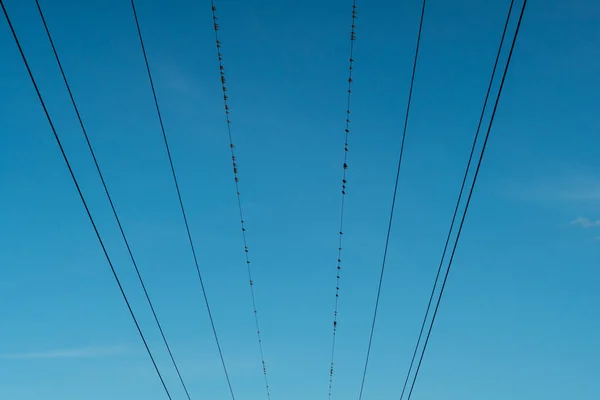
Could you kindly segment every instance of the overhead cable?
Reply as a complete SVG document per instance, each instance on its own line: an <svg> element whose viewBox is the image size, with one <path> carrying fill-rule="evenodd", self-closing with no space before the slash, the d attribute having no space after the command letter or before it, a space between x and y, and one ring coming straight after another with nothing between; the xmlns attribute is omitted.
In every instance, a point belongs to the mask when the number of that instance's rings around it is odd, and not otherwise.
<svg viewBox="0 0 600 400"><path fill-rule="evenodd" d="M155 106L160 127L165 146L173 179L189 243L193 258L194 263L210 322L213 333L231 397L235 400L235 397L222 351L204 284L200 270L197 254L193 242L190 228L180 190L169 145L163 120L156 92L148 59L138 18L134 0L131 0L131 4L141 48L143 55Z"/></svg>
<svg viewBox="0 0 600 400"><path fill-rule="evenodd" d="M44 15L40 5L39 0L35 0L37 8L61 74L79 123L92 158L111 208L134 268L155 321L172 363L188 399L191 400L187 387L182 376L156 312L147 290L123 227L103 175L83 121L67 78Z"/></svg>
<svg viewBox="0 0 600 400"><path fill-rule="evenodd" d="M459 227L454 243L448 265L433 314L431 323L428 330L425 341L411 386L407 399L410 400L420 369L435 321L450 271L456 250L470 203L487 144L505 81L521 25L521 24L528 0L524 0L513 39L496 98L491 116L478 162L468 196Z"/></svg>
<svg viewBox="0 0 600 400"><path fill-rule="evenodd" d="M254 290L254 283L251 270L247 237L247 233L240 192L238 164L234 145L232 135L229 104L228 99L226 79L221 49L222 45L219 39L219 26L214 1L211 1L212 14L218 60L220 79L223 98L229 144L238 206L245 258L249 283L255 324L263 374L264 378L267 399L270 400L270 391L264 354L263 350L263 346Z"/></svg>
<svg viewBox="0 0 600 400"><path fill-rule="evenodd" d="M405 116L397 169L393 193L392 202L390 213L381 269L376 299L367 351L359 395L359 400L361 400L363 392L371 349L377 314L386 262L396 201L400 174L404 151L406 134L410 112L412 98L421 39L426 6L426 0L423 0L421 9L419 26L416 45L407 104Z"/></svg>
<svg viewBox="0 0 600 400"><path fill-rule="evenodd" d="M502 50L506 34L513 8L514 0L511 0L508 13L501 38L488 87L486 93L478 124L471 149L458 197L440 261L439 265L423 320L408 371L406 375L400 399L403 399L421 341L427 320L431 307L443 265L444 260L446 255L460 205L476 147L488 102Z"/></svg>
<svg viewBox="0 0 600 400"><path fill-rule="evenodd" d="M109 266L130 314L136 326L139 335L150 358L156 372L161 382L163 388L169 399L172 398L150 349L122 285L119 279L110 257L97 227L91 213L65 151L63 147L53 122L32 72L6 8L2 0L0 0L0 5L3 11L12 34L37 95L58 146L86 212Z"/></svg>
<svg viewBox="0 0 600 400"><path fill-rule="evenodd" d="M345 133L342 182L341 195L341 203L340 220L338 238L338 253L336 269L336 276L335 299L333 325L333 329L329 375L329 385L328 398L331 399L334 370L334 364L336 340L338 324L338 309L342 258L345 202L347 185L347 180L349 141L350 126L351 100L353 77L354 55L354 45L356 37L355 31L356 25L357 11L356 0L354 0L352 6L352 11L350 41L350 50L348 80L346 116L345 121Z"/></svg>

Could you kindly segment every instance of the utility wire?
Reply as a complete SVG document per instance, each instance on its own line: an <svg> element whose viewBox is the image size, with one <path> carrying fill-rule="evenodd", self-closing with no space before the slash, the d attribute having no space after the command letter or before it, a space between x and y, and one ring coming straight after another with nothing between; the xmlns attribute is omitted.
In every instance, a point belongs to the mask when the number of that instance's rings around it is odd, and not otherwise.
<svg viewBox="0 0 600 400"><path fill-rule="evenodd" d="M261 333L256 304L254 289L254 283L251 271L245 221L244 217L239 184L238 166L232 136L231 125L226 82L225 71L223 64L223 57L221 51L221 44L218 32L219 30L218 19L216 15L216 7L213 0L211 2L212 14L219 68L220 78L223 97L228 137L234 177L237 199L244 249L245 258L249 282L253 312L262 367L266 391L267 399L270 400L270 391L267 374L267 370L264 356Z"/></svg>
<svg viewBox="0 0 600 400"><path fill-rule="evenodd" d="M359 400L361 400L363 392L374 332L377 313L381 291L390 238L397 193L402 162L406 135L411 104L420 45L426 5L426 0L423 0L421 12L413 65L406 111L404 120L404 124L398 163L388 226L381 270L376 299L367 352L359 395Z"/></svg>
<svg viewBox="0 0 600 400"><path fill-rule="evenodd" d="M478 124L462 182L459 194L454 211L450 226L445 243L442 255L437 272L419 334L405 380L400 398L403 399L421 341L426 323L430 310L439 279L450 241L459 208L461 202L476 146L478 142L480 132L488 102L502 50L514 4L514 0L511 0L506 20L497 53L489 83L485 97Z"/></svg>
<svg viewBox="0 0 600 400"><path fill-rule="evenodd" d="M168 158L178 199L186 230L187 235L195 266L212 329L218 350L221 362L226 378L228 386L232 399L235 400L235 396L232 387L217 333L207 295L199 266L198 260L193 241L180 190L164 125L152 76L137 13L134 0L131 0L131 4L141 48L143 55L155 106Z"/></svg>
<svg viewBox="0 0 600 400"><path fill-rule="evenodd" d="M136 326L138 333L144 344L145 348L158 375L162 385L169 399L172 399L161 373L157 365L139 324L119 279L110 257L93 218L70 163L59 137L32 72L8 13L6 8L2 0L0 0L0 5L3 11L12 34L28 73L46 117L49 123L55 139L68 169L75 186L97 238L101 246L106 259L131 316Z"/></svg>
<svg viewBox="0 0 600 400"><path fill-rule="evenodd" d="M191 398L170 347L151 300L130 246L114 204L97 159L75 100L57 51L44 15L40 5L39 0L35 0L37 8L57 63L81 128L94 163L114 216L138 278L149 306L173 365L177 373L179 379L188 399L191 400Z"/></svg>
<svg viewBox="0 0 600 400"><path fill-rule="evenodd" d="M345 124L344 158L343 167L342 185L341 196L341 206L339 232L338 247L338 254L336 270L336 279L335 300L332 342L330 368L329 373L329 385L328 398L331 399L334 368L335 347L337 332L337 324L340 280L342 251L345 202L347 182L347 172L348 166L347 161L350 126L351 103L352 85L353 81L352 76L354 60L354 45L356 37L355 33L357 12L356 0L354 0L352 6L352 18L350 38L350 52L349 65L347 105Z"/></svg>
<svg viewBox="0 0 600 400"><path fill-rule="evenodd" d="M448 265L441 288L432 319L420 357L407 399L410 400L413 391L430 337L435 321L452 264L467 213L483 158L491 130L499 102L511 60L514 49L518 36L521 24L528 0L524 0L506 63L492 112L479 159L470 189L455 241L453 247Z"/></svg>

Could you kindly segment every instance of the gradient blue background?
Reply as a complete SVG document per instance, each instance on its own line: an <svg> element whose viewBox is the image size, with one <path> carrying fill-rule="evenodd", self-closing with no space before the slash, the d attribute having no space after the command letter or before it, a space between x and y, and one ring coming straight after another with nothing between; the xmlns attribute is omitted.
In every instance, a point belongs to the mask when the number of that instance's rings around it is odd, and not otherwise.
<svg viewBox="0 0 600 400"><path fill-rule="evenodd" d="M600 396L600 358L599 285L600 227L569 223L577 218L600 220L600 126L597 115L600 104L600 5L593 0L533 1L529 4L457 256L413 398L417 400L596 399ZM218 8L252 266L273 400L326 398L333 310L351 1L218 1ZM113 280L3 18L0 29L0 398L16 400L166 399ZM42 6L108 183L144 277L193 398L229 399L228 393L193 266L128 1L42 1ZM432 0L428 3L394 226L364 399L398 399L442 249L507 10L509 1ZM179 178L216 323L238 400L265 399L248 289L208 1L138 1L138 11ZM355 77L334 399L357 398L383 250L421 2L358 1ZM65 90L33 0L5 0L6 5L92 211L175 399L184 398L133 272Z"/></svg>

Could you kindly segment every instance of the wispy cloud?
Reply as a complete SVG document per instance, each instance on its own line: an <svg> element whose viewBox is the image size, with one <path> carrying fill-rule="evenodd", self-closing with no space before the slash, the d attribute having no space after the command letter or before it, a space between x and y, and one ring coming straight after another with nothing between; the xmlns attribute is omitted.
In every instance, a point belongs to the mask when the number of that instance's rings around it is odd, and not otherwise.
<svg viewBox="0 0 600 400"><path fill-rule="evenodd" d="M595 202L600 201L600 187L590 185L589 187L568 190L564 190L560 192L560 196L566 200L580 201L587 202Z"/></svg>
<svg viewBox="0 0 600 400"><path fill-rule="evenodd" d="M0 359L45 359L68 358L92 358L110 356L118 354L123 352L123 347L119 346L112 346L110 347L93 347L81 348L67 349L51 350L36 352L10 353L0 354Z"/></svg>
<svg viewBox="0 0 600 400"><path fill-rule="evenodd" d="M585 228L600 227L600 220L591 220L588 218L582 217L580 217L576 219L572 221L571 221L569 225L574 225L579 226Z"/></svg>
<svg viewBox="0 0 600 400"><path fill-rule="evenodd" d="M597 207L600 203L600 177L594 168L563 165L545 168L541 171L533 172L527 177L525 181L521 181L522 177L513 179L508 185L512 192L523 199L534 200L540 202L555 202L580 206L586 206Z"/></svg>

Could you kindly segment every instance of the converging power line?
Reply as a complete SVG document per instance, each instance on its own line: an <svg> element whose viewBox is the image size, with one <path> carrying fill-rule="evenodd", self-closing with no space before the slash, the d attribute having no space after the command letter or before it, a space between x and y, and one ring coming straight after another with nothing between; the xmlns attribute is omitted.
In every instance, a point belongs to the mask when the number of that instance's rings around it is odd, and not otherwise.
<svg viewBox="0 0 600 400"><path fill-rule="evenodd" d="M219 69L220 79L223 96L223 101L225 113L229 143L237 200L244 250L246 264L251 296L251 299L259 349L267 399L270 400L270 390L263 348L263 342L261 334L254 290L254 282L252 276L247 237L247 233L240 192L238 164L232 135L229 104L228 102L227 85L222 53L221 50L222 44L219 38L219 28L218 19L216 15L216 7L213 0L211 2L212 14Z"/></svg>
<svg viewBox="0 0 600 400"><path fill-rule="evenodd" d="M334 370L335 347L337 334L340 281L342 258L345 203L347 184L347 179L349 142L352 88L353 78L354 54L354 46L356 38L355 30L356 26L357 11L356 0L354 0L352 6L352 12L350 40L350 52L348 77L347 102L345 124L345 128L344 155L341 193L341 203L340 220L338 238L338 253L336 269L335 303L334 310L333 329L329 375L329 385L328 398L331 399Z"/></svg>
<svg viewBox="0 0 600 400"><path fill-rule="evenodd" d="M185 209L170 149L161 112L147 55L136 9L134 0L131 0L131 4L138 35L143 56L151 89L157 115L173 179L189 243L193 258L194 263L210 322L213 334L218 350L219 355L224 372L231 397L235 400L235 397L222 351L207 295L199 266L198 259Z"/></svg>
<svg viewBox="0 0 600 400"><path fill-rule="evenodd" d="M395 206L396 202L399 180L404 151L406 135L414 85L422 33L426 6L426 0L423 0L422 5L418 32L409 90L407 105L406 109L402 136L394 188L387 232L380 275L371 328L364 368L360 387L359 400L361 400L363 392L373 338L378 308L387 256Z"/></svg>
<svg viewBox="0 0 600 400"><path fill-rule="evenodd" d="M420 356L416 371L411 386L407 399L410 400L420 369L440 305L449 274L465 220L472 196L480 169L489 137L496 113L515 46L518 36L527 3L527 0L524 0L515 31L506 63L492 112L479 158L460 223L454 243L448 265L436 304L432 318Z"/></svg>
<svg viewBox="0 0 600 400"><path fill-rule="evenodd" d="M6 8L3 1L4 0L0 0L0 5L3 11L12 34L31 81L33 85L40 103L66 165L84 207L89 220L102 249L109 266L130 314L135 324L139 335L150 358L156 372L161 382L163 388L168 398L173 400L143 333L114 267L110 257L82 192L67 155L62 145L61 141L45 103L21 45Z"/></svg>

